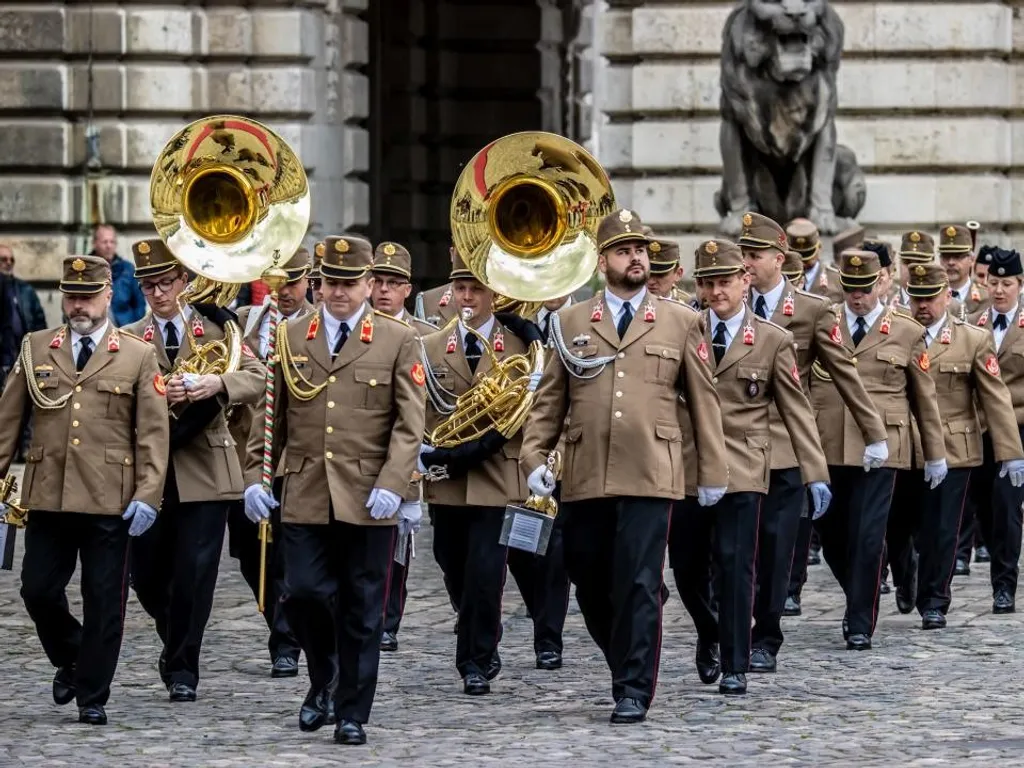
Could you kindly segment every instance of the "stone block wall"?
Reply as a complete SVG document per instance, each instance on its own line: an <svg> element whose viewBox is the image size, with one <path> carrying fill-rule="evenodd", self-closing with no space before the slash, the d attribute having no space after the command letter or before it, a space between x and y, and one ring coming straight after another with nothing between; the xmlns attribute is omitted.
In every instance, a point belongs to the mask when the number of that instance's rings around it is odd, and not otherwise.
<svg viewBox="0 0 1024 768"><path fill-rule="evenodd" d="M832 0L846 27L844 59L839 74L838 140L854 149L868 179L868 201L859 218L869 229L891 239L910 227L936 230L941 223L980 220L983 240L1005 242L1024 232L1024 25L1024 2L924 2ZM684 253L690 253L699 240L714 233L718 220L712 197L720 182L721 160L718 143L719 61L722 27L735 1L672 2L635 0L609 3L598 16L597 47L601 56L595 105L600 114L597 143L600 160L612 173L621 204L633 206L658 232L680 238Z"/></svg>

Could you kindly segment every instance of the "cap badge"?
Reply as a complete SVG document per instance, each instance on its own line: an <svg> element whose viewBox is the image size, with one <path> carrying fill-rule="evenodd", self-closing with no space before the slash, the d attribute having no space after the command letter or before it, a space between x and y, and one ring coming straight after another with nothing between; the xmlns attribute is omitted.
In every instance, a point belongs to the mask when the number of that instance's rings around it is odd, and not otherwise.
<svg viewBox="0 0 1024 768"><path fill-rule="evenodd" d="M854 267L860 267L863 262L859 256L854 255L850 260L850 265Z"/></svg>
<svg viewBox="0 0 1024 768"><path fill-rule="evenodd" d="M926 270L924 266L919 265L914 268L914 274L919 277L926 275Z"/></svg>
<svg viewBox="0 0 1024 768"><path fill-rule="evenodd" d="M796 238L796 244L799 246L803 246L806 242L806 238L802 236Z"/></svg>
<svg viewBox="0 0 1024 768"><path fill-rule="evenodd" d="M749 227L753 224L753 219L750 213L746 213L743 217L742 222L744 226Z"/></svg>
<svg viewBox="0 0 1024 768"><path fill-rule="evenodd" d="M956 234L956 228L953 226L949 226L945 231L946 236L950 238L954 238Z"/></svg>
<svg viewBox="0 0 1024 768"><path fill-rule="evenodd" d="M632 221L633 217L632 212L627 209L623 209L619 214L619 220L624 223L628 223Z"/></svg>
<svg viewBox="0 0 1024 768"><path fill-rule="evenodd" d="M72 261L71 267L73 271L79 272L83 272L86 268L86 264L83 259L77 258Z"/></svg>
<svg viewBox="0 0 1024 768"><path fill-rule="evenodd" d="M395 246L390 243L386 243L383 248L383 253L388 256L393 256L396 252Z"/></svg>
<svg viewBox="0 0 1024 768"><path fill-rule="evenodd" d="M350 249L349 243L344 239L339 239L334 246L335 251L339 253L347 253Z"/></svg>
<svg viewBox="0 0 1024 768"><path fill-rule="evenodd" d="M661 244L655 241L650 243L649 250L653 253L659 253L661 250Z"/></svg>
<svg viewBox="0 0 1024 768"><path fill-rule="evenodd" d="M705 245L704 249L707 254L712 255L716 254L718 252L718 248L717 243L713 241L708 241Z"/></svg>
<svg viewBox="0 0 1024 768"><path fill-rule="evenodd" d="M138 244L137 249L139 254L149 254L151 250L150 244L144 241Z"/></svg>
<svg viewBox="0 0 1024 768"><path fill-rule="evenodd" d="M324 256L325 250L325 244L322 242L318 242L315 247L315 255L321 258Z"/></svg>
<svg viewBox="0 0 1024 768"><path fill-rule="evenodd" d="M919 243L921 240L921 235L915 231L910 234L909 238L911 242L915 243Z"/></svg>

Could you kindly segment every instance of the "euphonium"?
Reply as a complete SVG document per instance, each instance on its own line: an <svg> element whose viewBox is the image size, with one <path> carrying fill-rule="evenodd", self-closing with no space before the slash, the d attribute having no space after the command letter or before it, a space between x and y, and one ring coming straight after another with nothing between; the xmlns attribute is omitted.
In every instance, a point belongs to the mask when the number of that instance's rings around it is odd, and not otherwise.
<svg viewBox="0 0 1024 768"><path fill-rule="evenodd" d="M276 280L284 274L279 265L291 257L305 237L310 215L309 184L302 164L287 143L268 127L243 117L220 115L203 118L184 127L165 144L152 171L150 186L151 213L158 234L177 259L196 276L179 298L179 304L212 303L222 308L231 302L243 284L259 279ZM232 320L224 323L225 339L200 344L186 331L191 354L176 361L175 373L222 373L238 369L241 355L242 332Z"/></svg>
<svg viewBox="0 0 1024 768"><path fill-rule="evenodd" d="M508 135L482 148L464 168L456 184L451 203L450 221L454 246L475 278L496 292L495 311L528 317L545 301L572 293L586 283L594 273L598 255L596 232L601 219L615 209L615 201L606 171L583 147L555 133L525 132ZM493 430L510 439L522 426L532 406L533 394L528 387L530 375L544 370L544 347L538 335L529 340L529 353L498 360L486 339L479 338L493 368L455 401L428 375L428 394L439 411L448 415L427 438L437 448L453 447L474 440Z"/></svg>

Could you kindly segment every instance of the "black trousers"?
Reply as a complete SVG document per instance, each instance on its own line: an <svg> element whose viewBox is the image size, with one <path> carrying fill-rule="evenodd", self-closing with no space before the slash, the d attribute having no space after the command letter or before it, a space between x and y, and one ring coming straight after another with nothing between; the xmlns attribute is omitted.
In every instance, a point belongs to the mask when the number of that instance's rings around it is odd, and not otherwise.
<svg viewBox="0 0 1024 768"><path fill-rule="evenodd" d="M661 648L663 567L669 531L671 501L642 497L614 497L564 503L563 507L565 563L570 580L576 585L576 597L589 633L603 653L612 674L612 694L615 701L633 697L649 708L654 699Z"/></svg>
<svg viewBox="0 0 1024 768"><path fill-rule="evenodd" d="M333 521L325 525L282 524L282 539L288 599L283 605L290 624L306 656L311 685L316 691L328 687L336 676L335 709L338 719L349 719L364 725L369 719L377 682L384 609L388 588L389 565L393 556L396 528L392 526L357 525Z"/></svg>
<svg viewBox="0 0 1024 768"><path fill-rule="evenodd" d="M55 668L74 666L78 706L106 705L119 656L127 591L128 523L116 516L31 510L26 528L21 595L47 657ZM70 613L66 590L81 557L80 581L83 604L83 619L81 623Z"/></svg>
<svg viewBox="0 0 1024 768"><path fill-rule="evenodd" d="M877 620L879 590L888 516L897 470L885 467L865 472L862 467L829 466L833 496L829 511L815 522L822 544L822 555L845 592L850 634L872 634Z"/></svg>
<svg viewBox="0 0 1024 768"><path fill-rule="evenodd" d="M783 642L781 623L782 614L789 591L790 571L801 521L808 498L799 467L779 470L772 470L769 491L762 504L757 543L757 586L753 612L754 623L751 637L752 647L766 650L773 655L777 654Z"/></svg>
<svg viewBox="0 0 1024 768"><path fill-rule="evenodd" d="M435 559L443 572L451 599L458 604L458 630L455 662L459 675L464 677L472 673L485 675L501 638L501 606L506 570L507 548L499 543L505 507L452 506L432 504L434 531L433 548Z"/></svg>
<svg viewBox="0 0 1024 768"><path fill-rule="evenodd" d="M790 570L788 594L799 600L803 587L807 579L808 557L813 537L815 533L813 521L810 512L810 501L808 497L805 501L805 506L808 510L807 514L799 520L797 535Z"/></svg>
<svg viewBox="0 0 1024 768"><path fill-rule="evenodd" d="M283 605L287 598L285 589L284 562L281 544L281 530L280 507L271 510L271 541L267 546L267 572L265 588L265 603L263 616L269 629L268 650L272 661L280 657L298 659L300 652L298 642L289 625ZM257 600L259 595L260 557L259 526L248 519L244 512L244 502L231 503L228 516L229 552L238 561L241 574ZM275 493L280 499L280 490Z"/></svg>
<svg viewBox="0 0 1024 768"><path fill-rule="evenodd" d="M384 615L383 631L397 635L408 595L407 582L409 569L412 563L411 552L411 542L407 542L408 564L401 564L392 559L390 565L389 586Z"/></svg>
<svg viewBox="0 0 1024 768"><path fill-rule="evenodd" d="M728 493L713 507L701 507L695 498L688 498L675 505L673 512L673 530L669 545L670 562L680 596L695 625L701 644L719 642L722 668L724 673L744 673L748 670L751 647L751 631L760 511L763 505L764 494L745 493ZM712 602L713 591L717 598L717 617ZM712 588L712 570L717 584Z"/></svg>
<svg viewBox="0 0 1024 768"><path fill-rule="evenodd" d="M985 545L977 523L976 504L974 498L975 494L973 488L968 494L960 527L960 531L958 539L957 559L969 564L971 560L973 549ZM972 478L972 488L978 479Z"/></svg>
<svg viewBox="0 0 1024 768"><path fill-rule="evenodd" d="M230 502L214 501L179 503L173 474L168 481L161 513L149 531L131 541L131 565L133 586L141 605L154 620L157 632L164 646L166 685L181 683L195 687L199 680L199 659L205 628L211 613Z"/></svg>
<svg viewBox="0 0 1024 768"><path fill-rule="evenodd" d="M920 614L935 608L944 614L948 611L951 600L951 584L955 567L961 520L972 477L972 470L968 468L950 469L943 483L936 490L925 489L917 506L919 513L915 536L919 556L918 569L919 578L916 605Z"/></svg>
<svg viewBox="0 0 1024 768"><path fill-rule="evenodd" d="M983 440L983 465L974 470L974 480L971 484L975 503L976 518L983 539L987 544L991 558L991 580L993 592L1004 590L1014 597L1016 591L1022 540L1022 511L1021 506L1024 501L1024 488L1013 488L1009 477L998 477L1001 464L995 460L990 437L986 434ZM1024 426L1020 430L1024 436Z"/></svg>
<svg viewBox="0 0 1024 768"><path fill-rule="evenodd" d="M884 558L891 570L893 585L898 587L907 585L913 578L914 571L918 568L915 543L917 532L922 522L928 518L924 516L924 507L929 505L925 497L930 493L928 484L924 480L923 470L897 470L893 494L886 526L885 549ZM940 493L946 488L945 483L939 486Z"/></svg>
<svg viewBox="0 0 1024 768"><path fill-rule="evenodd" d="M538 654L545 651L563 652L563 631L569 603L569 578L565 568L564 549L564 515L558 514L555 519L545 556L539 556L514 548L508 549L508 567L516 582L534 626L534 652Z"/></svg>

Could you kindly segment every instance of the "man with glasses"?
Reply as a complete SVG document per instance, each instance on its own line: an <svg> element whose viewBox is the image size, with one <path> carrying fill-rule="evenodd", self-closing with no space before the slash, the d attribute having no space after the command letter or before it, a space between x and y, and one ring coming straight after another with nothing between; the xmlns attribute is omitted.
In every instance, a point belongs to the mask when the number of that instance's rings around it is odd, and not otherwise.
<svg viewBox="0 0 1024 768"><path fill-rule="evenodd" d="M176 371L177 362L192 355L191 338L198 344L224 339L222 319L205 307L180 306L178 300L188 281L186 271L160 239L151 239L134 243L135 275L152 313L126 329L154 346L162 375L159 386L165 389L171 418L170 457L161 516L156 525L133 545L132 570L134 588L142 606L154 619L163 647L158 666L172 702L195 702L199 673L199 656L205 627L211 611L229 505L242 497L244 491L240 462L223 412L232 404L256 404L265 387L265 369L245 344L239 370L222 374L184 375Z"/></svg>

